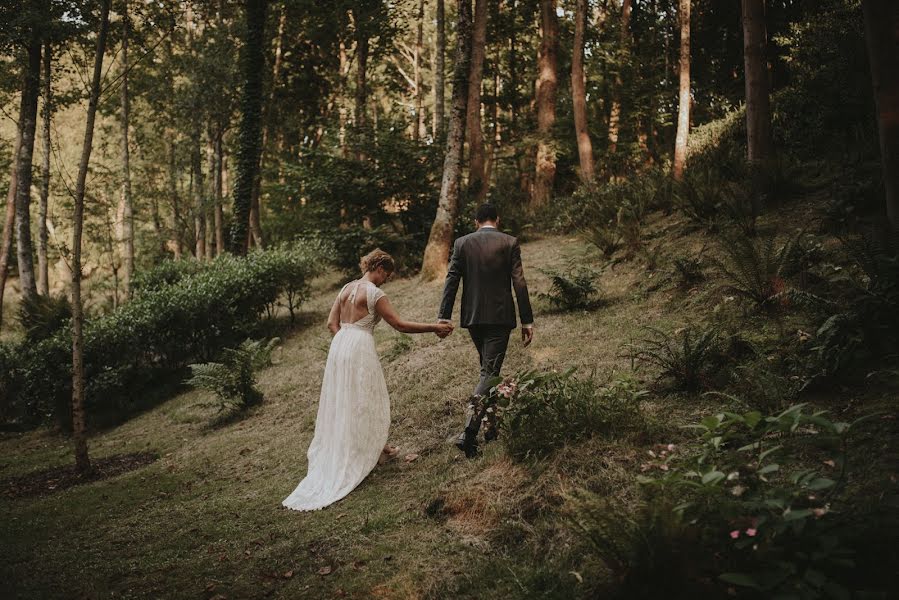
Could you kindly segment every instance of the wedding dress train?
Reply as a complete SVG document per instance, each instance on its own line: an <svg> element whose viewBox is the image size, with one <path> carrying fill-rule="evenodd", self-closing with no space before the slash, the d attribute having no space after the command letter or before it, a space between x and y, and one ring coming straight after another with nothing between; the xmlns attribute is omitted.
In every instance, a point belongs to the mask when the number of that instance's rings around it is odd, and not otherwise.
<svg viewBox="0 0 899 600"><path fill-rule="evenodd" d="M285 507L296 510L316 510L327 506L349 494L375 467L387 441L390 422L390 402L383 372L372 335L373 329L380 320L374 309L377 302L384 294L377 286L363 280L356 282L349 299L350 306L354 306L357 290L366 293L368 314L353 323L342 322L331 343L324 373L314 435L307 452L308 466L307 475L282 503Z"/></svg>

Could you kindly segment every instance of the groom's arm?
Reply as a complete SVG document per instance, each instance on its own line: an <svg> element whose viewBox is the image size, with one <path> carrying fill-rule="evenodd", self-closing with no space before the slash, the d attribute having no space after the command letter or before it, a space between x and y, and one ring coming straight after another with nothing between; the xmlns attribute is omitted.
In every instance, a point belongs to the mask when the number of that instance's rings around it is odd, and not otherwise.
<svg viewBox="0 0 899 600"><path fill-rule="evenodd" d="M452 255L445 280L443 293L438 315L438 320L451 321L452 311L458 289L463 273L463 263L461 255L461 247L458 238L454 244Z"/></svg>
<svg viewBox="0 0 899 600"><path fill-rule="evenodd" d="M511 273L512 283L516 297L520 320L523 328L533 328L534 318L529 298L529 294L526 281L524 275L519 242L515 240L512 250L511 256L512 260L512 271Z"/></svg>

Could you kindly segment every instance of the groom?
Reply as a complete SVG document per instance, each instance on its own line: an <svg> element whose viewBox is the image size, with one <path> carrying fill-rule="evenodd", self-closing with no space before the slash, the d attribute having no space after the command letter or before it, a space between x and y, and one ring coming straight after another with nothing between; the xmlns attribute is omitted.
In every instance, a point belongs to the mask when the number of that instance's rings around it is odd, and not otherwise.
<svg viewBox="0 0 899 600"><path fill-rule="evenodd" d="M498 231L499 218L494 204L486 203L477 208L475 219L477 231L455 240L437 321L450 321L457 291L461 280L463 287L461 306L461 327L467 328L480 357L480 379L474 391L475 396L486 395L489 390L488 382L500 373L512 329L516 328L516 319L511 290L515 291L522 328L522 341L526 347L532 342L534 329L532 312L521 260L520 246L516 238ZM467 408L465 428L454 443L469 457L477 456L477 434L481 422L473 402Z"/></svg>

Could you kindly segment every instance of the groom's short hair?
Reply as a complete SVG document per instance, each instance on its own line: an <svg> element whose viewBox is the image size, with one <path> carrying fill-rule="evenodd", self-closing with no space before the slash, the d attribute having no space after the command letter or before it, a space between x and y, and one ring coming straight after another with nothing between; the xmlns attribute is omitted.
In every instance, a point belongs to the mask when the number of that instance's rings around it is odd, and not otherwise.
<svg viewBox="0 0 899 600"><path fill-rule="evenodd" d="M475 218L478 223L483 223L489 221L496 221L498 217L496 206L491 203L482 203L477 209Z"/></svg>

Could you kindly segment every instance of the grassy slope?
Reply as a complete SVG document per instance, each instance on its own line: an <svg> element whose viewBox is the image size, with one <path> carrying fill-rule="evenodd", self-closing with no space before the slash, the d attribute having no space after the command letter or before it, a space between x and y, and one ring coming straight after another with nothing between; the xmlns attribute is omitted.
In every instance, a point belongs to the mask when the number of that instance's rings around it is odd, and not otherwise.
<svg viewBox="0 0 899 600"><path fill-rule="evenodd" d="M305 452L313 431L319 385L329 340L323 321L336 289L334 277L323 279L304 316L307 323L286 340L275 365L259 375L266 401L238 423L210 429L202 413L191 406L201 395L190 391L91 439L94 456L147 449L160 453L161 459L149 467L102 482L81 486L38 500L0 500L3 512L0 579L20 597L214 597L373 597L396 598L533 596L546 585L541 576L572 548L565 530L542 516L546 507L561 505L565 491L581 485L626 501L637 493L632 480L644 448L597 438L561 451L540 466L524 467L509 462L500 444L488 445L484 458L466 462L446 441L460 426L463 399L475 382L477 356L463 330L441 342L431 335L405 339L382 324L375 332L393 402L391 442L419 459L380 466L348 498L321 512L299 513L281 510L280 503L305 473ZM606 268L601 280L610 304L592 313L547 314L539 301L537 339L527 351L514 341L504 371L576 365L589 372L631 369L621 350L646 324L674 328L703 318L723 297L712 280L687 293L668 285L651 292L653 278L664 277L665 268L648 275L642 258ZM0 477L72 461L67 439L43 431L0 438ZM573 238L552 237L523 245L523 254L532 295L547 290L548 280L538 269L560 267L568 262L600 264L597 254ZM441 286L400 279L384 286L402 315L421 320L433 319ZM648 245L668 257L698 252L708 239L700 233L688 233L676 219L658 217L650 229ZM707 411L712 400L677 402L669 397L650 399L647 408L670 426L682 424ZM438 497L444 507L435 518L426 510ZM575 574L561 584L578 588ZM331 575L318 575L322 567L332 567Z"/></svg>

